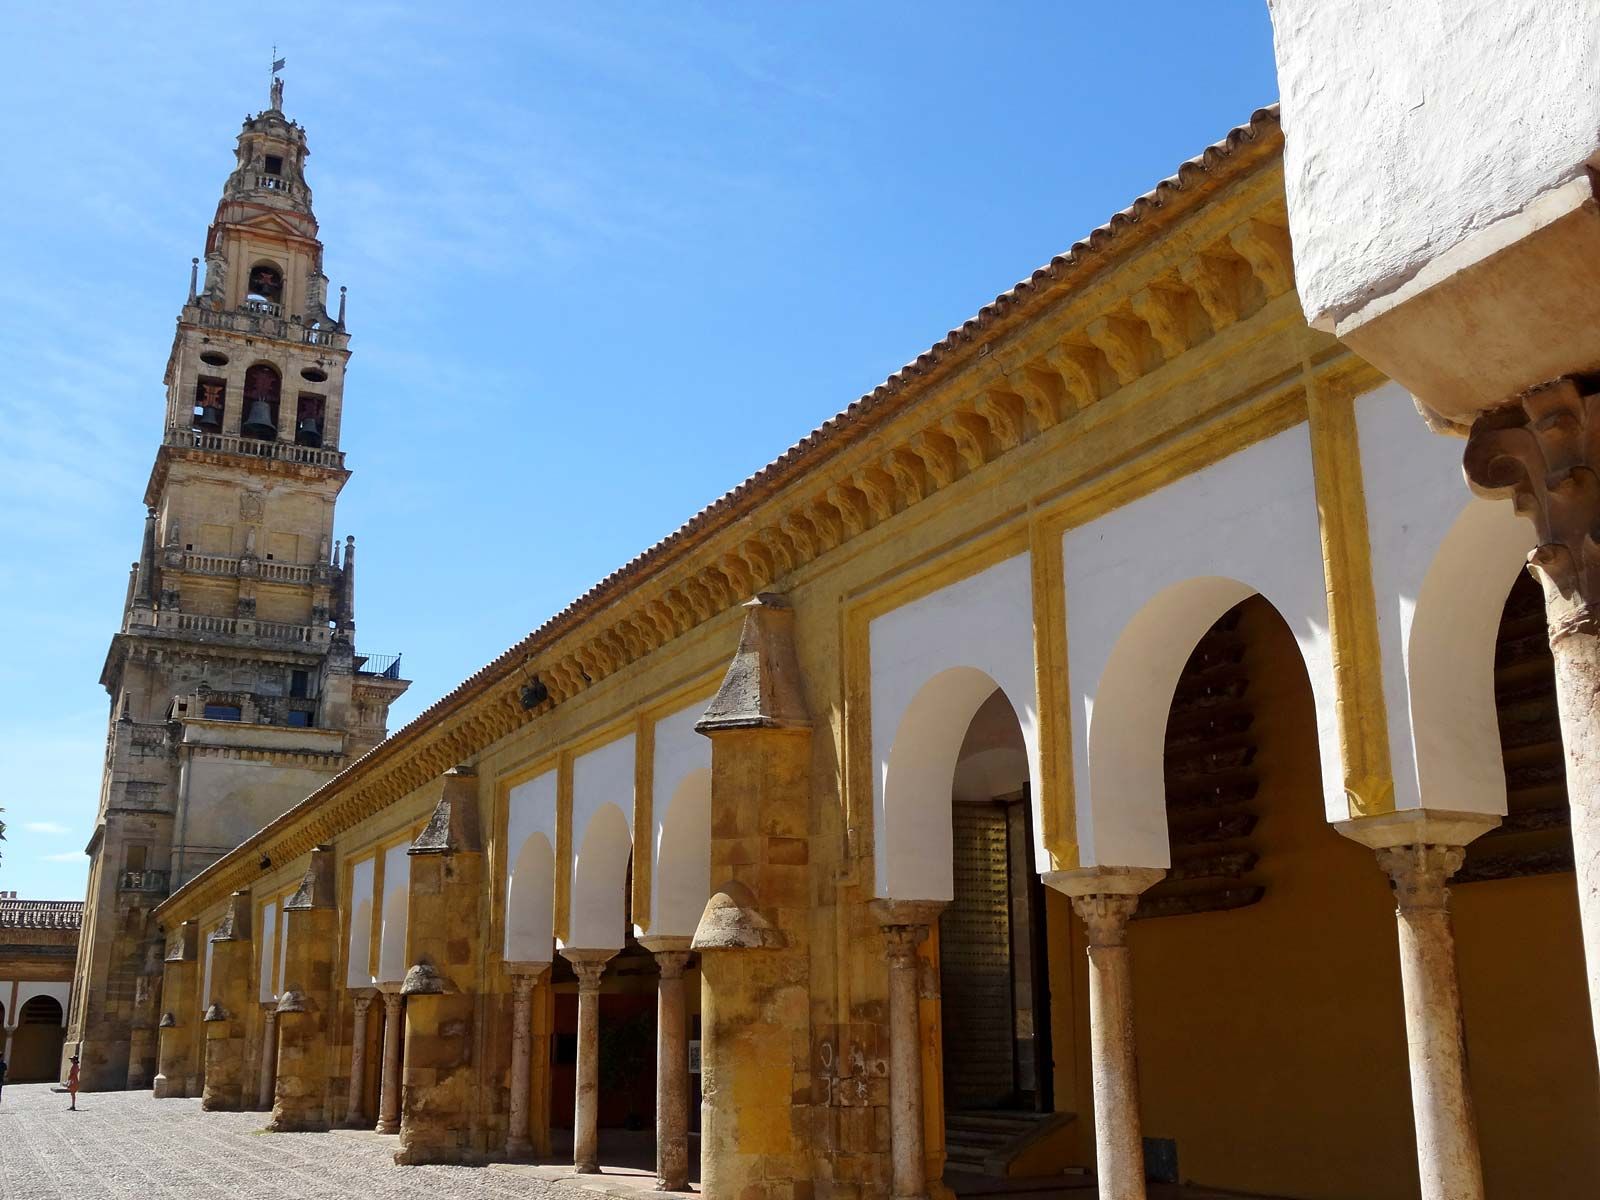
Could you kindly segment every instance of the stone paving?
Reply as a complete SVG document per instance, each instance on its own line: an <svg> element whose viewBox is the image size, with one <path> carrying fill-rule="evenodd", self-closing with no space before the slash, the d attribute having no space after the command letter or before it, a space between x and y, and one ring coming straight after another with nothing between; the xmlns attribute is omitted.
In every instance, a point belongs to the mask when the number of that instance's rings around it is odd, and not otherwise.
<svg viewBox="0 0 1600 1200"><path fill-rule="evenodd" d="M79 1097L79 1112L67 1111L68 1097L47 1084L6 1085L0 1098L0 1198L7 1200L187 1200L210 1197L219 1200L348 1200L359 1197L375 1200L544 1200L585 1194L572 1185L539 1178L537 1168L395 1167L391 1161L396 1139L359 1131L318 1134L264 1134L262 1113L201 1113L198 1099L153 1100L148 1092L85 1093Z"/></svg>

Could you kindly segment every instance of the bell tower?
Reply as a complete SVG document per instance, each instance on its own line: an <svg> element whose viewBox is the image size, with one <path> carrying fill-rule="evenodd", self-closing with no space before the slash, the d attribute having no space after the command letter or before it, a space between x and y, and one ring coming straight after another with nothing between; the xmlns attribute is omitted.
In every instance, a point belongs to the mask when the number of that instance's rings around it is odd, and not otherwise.
<svg viewBox="0 0 1600 1200"><path fill-rule="evenodd" d="M147 487L141 544L101 678L110 698L108 739L66 1053L80 1052L84 1087L145 1087L154 1074L156 1023L185 998L160 999L160 933L146 915L160 900L382 740L391 703L406 690L398 655L362 654L355 643L355 541L335 536L336 501L350 475L340 443L345 375L350 355L343 290L330 314L322 245L305 174L306 131L282 112L282 83L274 76L269 108L245 120L201 258L194 259L165 374L165 417Z"/></svg>

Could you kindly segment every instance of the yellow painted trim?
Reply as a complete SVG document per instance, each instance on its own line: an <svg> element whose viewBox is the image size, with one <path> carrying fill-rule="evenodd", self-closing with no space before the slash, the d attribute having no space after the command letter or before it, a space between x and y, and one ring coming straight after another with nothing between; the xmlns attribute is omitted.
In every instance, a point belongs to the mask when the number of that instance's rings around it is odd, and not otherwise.
<svg viewBox="0 0 1600 1200"><path fill-rule="evenodd" d="M571 881L573 868L573 768L574 756L571 751L562 751L558 759L556 821L554 927L554 936L565 943L570 934Z"/></svg>
<svg viewBox="0 0 1600 1200"><path fill-rule="evenodd" d="M1353 396L1319 383L1308 362L1304 372L1329 615L1329 628L1344 789L1352 818L1393 812L1395 804L1367 516Z"/></svg>
<svg viewBox="0 0 1600 1200"><path fill-rule="evenodd" d="M1065 584L1062 539L1036 520L1029 524L1036 697L1039 724L1040 778L1036 783L1042 838L1052 870L1069 870L1079 865L1073 780L1066 630Z"/></svg>
<svg viewBox="0 0 1600 1200"><path fill-rule="evenodd" d="M632 821L632 920L638 931L648 932L651 920L651 891L653 868L653 792L655 719L641 711L636 718L634 734L635 738L634 791Z"/></svg>

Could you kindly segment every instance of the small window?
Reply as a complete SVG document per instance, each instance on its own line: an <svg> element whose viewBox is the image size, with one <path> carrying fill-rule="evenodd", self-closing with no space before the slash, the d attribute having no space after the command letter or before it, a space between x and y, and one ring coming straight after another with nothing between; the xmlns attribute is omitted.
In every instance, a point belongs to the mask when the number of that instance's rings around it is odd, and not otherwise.
<svg viewBox="0 0 1600 1200"><path fill-rule="evenodd" d="M205 704L203 714L206 719L226 721L240 721L242 714L240 707L235 705L215 704Z"/></svg>
<svg viewBox="0 0 1600 1200"><path fill-rule="evenodd" d="M200 377L196 384L193 406L192 428L197 432L220 433L223 425L225 403L226 381L210 377Z"/></svg>
<svg viewBox="0 0 1600 1200"><path fill-rule="evenodd" d="M308 697L309 675L306 670L292 670L290 679L289 694L291 698L304 699Z"/></svg>
<svg viewBox="0 0 1600 1200"><path fill-rule="evenodd" d="M146 847L141 845L127 846L125 869L129 871L143 871L146 864Z"/></svg>
<svg viewBox="0 0 1600 1200"><path fill-rule="evenodd" d="M283 161L282 156L271 155L265 155L265 170L268 174L277 175L282 175Z"/></svg>
<svg viewBox="0 0 1600 1200"><path fill-rule="evenodd" d="M308 728L312 726L311 713L301 710L291 709L288 713L288 726L302 728Z"/></svg>

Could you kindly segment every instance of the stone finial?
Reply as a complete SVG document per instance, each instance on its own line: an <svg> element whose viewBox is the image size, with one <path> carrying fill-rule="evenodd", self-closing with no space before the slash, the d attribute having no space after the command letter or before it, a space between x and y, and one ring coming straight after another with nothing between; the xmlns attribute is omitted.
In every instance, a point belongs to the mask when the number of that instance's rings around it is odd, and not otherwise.
<svg viewBox="0 0 1600 1200"><path fill-rule="evenodd" d="M150 608L154 602L154 577L156 538L156 509L150 506L146 515L135 589L133 598L135 607Z"/></svg>
<svg viewBox="0 0 1600 1200"><path fill-rule="evenodd" d="M318 845L310 853L310 860L306 873L294 895L284 905L285 911L338 907L335 884L335 851L331 845ZM302 1011L285 1008L280 1004L279 1011Z"/></svg>
<svg viewBox="0 0 1600 1200"><path fill-rule="evenodd" d="M339 290L340 297L338 310L336 321L337 326L342 329L345 325L346 305L347 290L346 286L341 286Z"/></svg>
<svg viewBox="0 0 1600 1200"><path fill-rule="evenodd" d="M457 766L444 774L442 793L429 822L408 850L410 855L429 854L480 853L482 849L477 798L477 777L472 768Z"/></svg>
<svg viewBox="0 0 1600 1200"><path fill-rule="evenodd" d="M228 1015L221 1004L214 1001L208 1007L203 1014L202 1021L208 1023L220 1022L228 1020Z"/></svg>
<svg viewBox="0 0 1600 1200"><path fill-rule="evenodd" d="M251 912L250 893L246 890L237 890L230 895L228 906L218 927L210 936L209 941L213 943L251 940Z"/></svg>
<svg viewBox="0 0 1600 1200"><path fill-rule="evenodd" d="M1488 498L1512 498L1516 511L1533 521L1539 544L1529 557L1529 568L1545 590L1552 643L1577 630L1600 632L1600 452L1600 393L1585 395L1570 376L1532 389L1509 405L1485 413L1473 423L1462 465L1472 490Z"/></svg>
<svg viewBox="0 0 1600 1200"><path fill-rule="evenodd" d="M178 1023L174 1013L170 1011L163 1012L158 1022L158 1028L164 1029L177 1027Z"/></svg>
<svg viewBox="0 0 1600 1200"><path fill-rule="evenodd" d="M198 290L198 269L199 261L198 257L191 257L191 273L187 303L191 306L197 304Z"/></svg>
<svg viewBox="0 0 1600 1200"><path fill-rule="evenodd" d="M450 980L429 962L423 961L410 967L405 976L400 989L400 994L404 996L423 995L442 995L455 993L459 990Z"/></svg>
<svg viewBox="0 0 1600 1200"><path fill-rule="evenodd" d="M778 949L786 944L784 937L758 910L753 893L744 884L730 882L725 884L709 899L692 940L691 949L700 952L737 949Z"/></svg>
<svg viewBox="0 0 1600 1200"><path fill-rule="evenodd" d="M745 616L738 647L720 689L695 727L697 731L708 735L722 730L746 728L810 729L811 723L805 702L793 635L794 613L782 596L764 592L744 604Z"/></svg>
<svg viewBox="0 0 1600 1200"><path fill-rule="evenodd" d="M181 923L169 943L164 962L191 962L198 960L198 949L199 929L198 922L190 919Z"/></svg>

